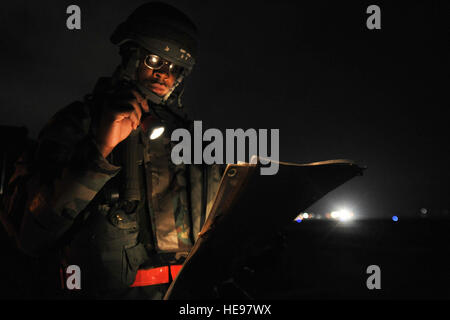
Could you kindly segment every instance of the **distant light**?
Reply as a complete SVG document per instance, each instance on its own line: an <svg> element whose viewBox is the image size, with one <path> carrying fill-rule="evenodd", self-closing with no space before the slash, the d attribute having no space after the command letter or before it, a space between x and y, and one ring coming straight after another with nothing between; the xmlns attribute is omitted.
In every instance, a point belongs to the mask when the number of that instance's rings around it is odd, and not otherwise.
<svg viewBox="0 0 450 320"><path fill-rule="evenodd" d="M298 223L302 222L303 218L303 213L301 213L293 220Z"/></svg>
<svg viewBox="0 0 450 320"><path fill-rule="evenodd" d="M398 221L398 217L397 216L393 216L392 219L395 223L396 222Z"/></svg>
<svg viewBox="0 0 450 320"><path fill-rule="evenodd" d="M428 210L425 208L421 208L420 211L422 214L427 214Z"/></svg>
<svg viewBox="0 0 450 320"><path fill-rule="evenodd" d="M342 221L346 221L350 220L353 216L353 213L347 210L341 210L341 213L339 219Z"/></svg>
<svg viewBox="0 0 450 320"><path fill-rule="evenodd" d="M308 219L309 218L309 214L307 213L303 213L303 217L304 219Z"/></svg>
<svg viewBox="0 0 450 320"><path fill-rule="evenodd" d="M354 216L353 212L352 212L349 210L345 209L341 209L341 210L331 212L331 218L336 219L337 219L344 222L347 221L351 220Z"/></svg>

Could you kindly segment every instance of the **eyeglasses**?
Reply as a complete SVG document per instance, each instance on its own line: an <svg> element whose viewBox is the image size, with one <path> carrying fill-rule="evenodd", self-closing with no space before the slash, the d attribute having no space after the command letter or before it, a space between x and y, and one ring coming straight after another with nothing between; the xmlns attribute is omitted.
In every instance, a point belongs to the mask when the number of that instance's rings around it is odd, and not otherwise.
<svg viewBox="0 0 450 320"><path fill-rule="evenodd" d="M169 61L165 60L159 56L154 54L148 54L144 59L144 65L148 68L154 70L159 70L163 68L163 67L167 65L168 67L169 72L176 75L181 74L183 70L183 68Z"/></svg>

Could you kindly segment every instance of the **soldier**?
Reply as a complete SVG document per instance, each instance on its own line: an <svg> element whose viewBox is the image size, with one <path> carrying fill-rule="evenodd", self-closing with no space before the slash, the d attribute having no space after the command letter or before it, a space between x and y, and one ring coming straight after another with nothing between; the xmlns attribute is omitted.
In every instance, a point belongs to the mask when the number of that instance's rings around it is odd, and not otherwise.
<svg viewBox="0 0 450 320"><path fill-rule="evenodd" d="M120 47L122 62L110 78L100 78L92 94L59 111L41 131L33 167L27 185L27 199L18 240L21 250L32 256L39 256L50 252L59 252L63 265L78 265L81 271L81 296L92 298L114 298L161 299L197 237L218 187L222 172L221 166L174 165L171 160L170 128L189 127L189 122L182 111L180 101L185 77L191 72L197 56L196 27L183 13L171 6L160 3L147 3L137 8L113 33L110 40ZM153 129L166 130L159 138L152 134Z"/></svg>

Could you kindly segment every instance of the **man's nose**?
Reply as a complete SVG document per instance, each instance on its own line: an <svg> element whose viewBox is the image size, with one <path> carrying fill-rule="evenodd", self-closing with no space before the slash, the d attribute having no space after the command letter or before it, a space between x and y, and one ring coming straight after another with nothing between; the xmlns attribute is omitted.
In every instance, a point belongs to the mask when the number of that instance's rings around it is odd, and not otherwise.
<svg viewBox="0 0 450 320"><path fill-rule="evenodd" d="M159 69L155 70L154 71L154 76L161 79L165 79L169 77L169 67L165 65Z"/></svg>

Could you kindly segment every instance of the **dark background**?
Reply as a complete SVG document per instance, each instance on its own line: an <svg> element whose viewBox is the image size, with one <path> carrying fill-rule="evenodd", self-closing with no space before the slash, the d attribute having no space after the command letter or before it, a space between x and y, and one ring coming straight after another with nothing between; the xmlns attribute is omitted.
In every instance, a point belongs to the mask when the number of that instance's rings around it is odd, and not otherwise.
<svg viewBox="0 0 450 320"><path fill-rule="evenodd" d="M333 222L292 224L286 231L287 245L283 260L289 270L283 269L277 274L269 263L255 279L273 279L266 282L256 280L248 285L257 297L279 298L374 297L365 287L365 268L371 264L384 265L383 295L377 297L415 297L448 297L447 223L422 220L402 224L403 218L418 217L420 208L427 208L429 217L444 218L449 215L449 147L446 134L448 121L449 31L448 25L450 9L448 1L361 1L357 2L327 1L168 1L192 17L201 31L200 55L197 66L188 80L184 102L193 118L204 121L204 127L231 128L280 128L280 161L306 162L345 158L367 166L364 176L353 179L329 194L312 207L312 211L322 214L346 205L358 216L385 219L372 224L356 223L345 228ZM0 50L2 76L0 80L0 125L25 125L33 138L56 111L91 91L98 77L111 75L119 60L118 49L108 41L115 26L143 1L17 1L0 4ZM66 7L75 3L81 7L82 29L71 31L66 28ZM381 7L381 30L368 30L366 8L373 3ZM278 274L284 274L282 287L272 288ZM400 216L396 225L389 219L394 215ZM26 273L30 266L22 263L21 270ZM11 298L11 292L5 291L3 296Z"/></svg>
<svg viewBox="0 0 450 320"><path fill-rule="evenodd" d="M280 128L280 157L283 161L306 162L343 158L353 160L368 167L364 177L353 180L331 193L311 209L319 213L328 212L342 206L350 207L360 217L418 216L420 208L427 208L430 216L448 215L449 201L449 149L446 137L448 119L446 115L449 62L448 46L449 36L448 30L449 4L444 1L376 1L381 9L382 30L367 30L366 25L366 9L372 2L301 1L166 1L185 11L197 24L201 32L200 56L194 72L188 80L184 101L194 118L204 120L204 126L222 128ZM2 3L0 12L2 76L0 82L0 124L25 125L34 138L47 120L59 109L90 92L99 76L110 76L119 61L118 49L108 41L116 25L143 1L17 1ZM81 7L81 30L67 30L66 25L66 7L75 3Z"/></svg>

